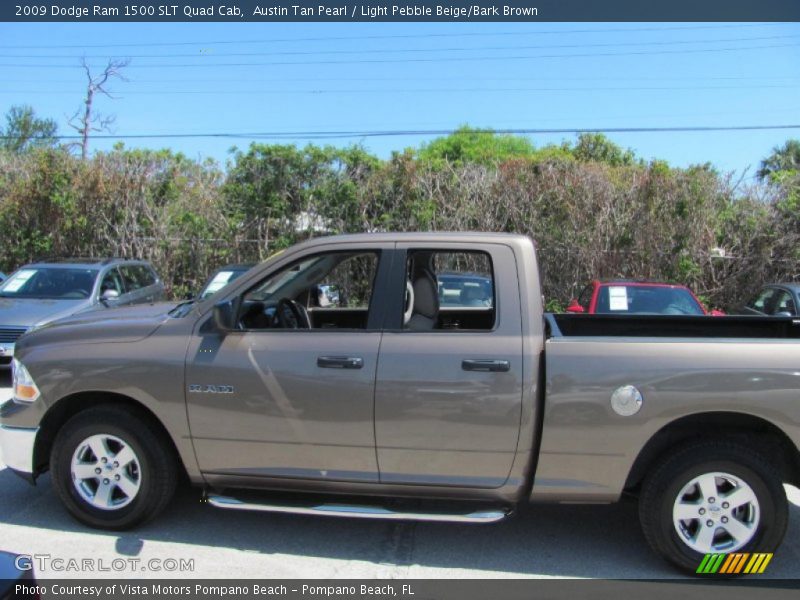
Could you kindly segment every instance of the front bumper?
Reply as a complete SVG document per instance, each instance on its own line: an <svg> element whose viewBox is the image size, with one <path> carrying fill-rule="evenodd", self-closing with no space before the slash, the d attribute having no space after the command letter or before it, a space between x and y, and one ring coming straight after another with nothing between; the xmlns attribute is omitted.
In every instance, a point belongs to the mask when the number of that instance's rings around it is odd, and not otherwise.
<svg viewBox="0 0 800 600"><path fill-rule="evenodd" d="M38 428L28 428L12 427L5 425L0 425L0 459L7 467L20 474L32 476L34 471L34 447Z"/></svg>

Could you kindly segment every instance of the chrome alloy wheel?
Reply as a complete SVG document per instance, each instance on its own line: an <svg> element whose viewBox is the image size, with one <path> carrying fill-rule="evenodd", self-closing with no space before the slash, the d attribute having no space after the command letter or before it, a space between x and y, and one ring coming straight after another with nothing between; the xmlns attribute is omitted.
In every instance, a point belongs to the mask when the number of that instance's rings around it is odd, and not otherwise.
<svg viewBox="0 0 800 600"><path fill-rule="evenodd" d="M723 472L712 472L696 476L684 486L678 494L673 506L673 524L681 540L692 549L701 554L736 551L746 545L756 533L760 520L760 512L758 500L752 488L741 478Z"/></svg>
<svg viewBox="0 0 800 600"><path fill-rule="evenodd" d="M103 510L116 510L128 505L136 498L141 486L141 469L138 457L130 446L120 438L105 434L97 434L89 437L79 444L72 457L71 464L71 474L74 487L82 499L93 507Z"/></svg>

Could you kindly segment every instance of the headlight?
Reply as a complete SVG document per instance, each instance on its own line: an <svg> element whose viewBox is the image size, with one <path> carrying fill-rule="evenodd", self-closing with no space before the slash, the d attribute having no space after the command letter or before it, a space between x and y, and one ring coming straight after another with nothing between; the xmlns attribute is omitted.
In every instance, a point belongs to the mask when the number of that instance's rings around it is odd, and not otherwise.
<svg viewBox="0 0 800 600"><path fill-rule="evenodd" d="M30 403L39 398L40 392L33 379L23 364L16 359L13 359L12 363L14 399L17 401Z"/></svg>

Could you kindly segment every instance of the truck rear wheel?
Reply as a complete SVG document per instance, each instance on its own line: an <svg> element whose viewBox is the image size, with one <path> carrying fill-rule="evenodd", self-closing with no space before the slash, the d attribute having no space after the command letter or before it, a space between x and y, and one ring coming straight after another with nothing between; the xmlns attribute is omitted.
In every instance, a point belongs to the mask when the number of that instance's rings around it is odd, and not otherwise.
<svg viewBox="0 0 800 600"><path fill-rule="evenodd" d="M128 529L154 517L163 510L173 495L176 486L177 470L173 454L165 442L155 434L151 425L135 411L113 406L102 406L81 412L68 421L59 432L53 445L50 462L54 487L59 497L73 517L91 527L116 530Z"/></svg>
<svg viewBox="0 0 800 600"><path fill-rule="evenodd" d="M786 530L788 518L788 504L779 474L765 458L741 444L725 441L709 441L686 446L659 463L644 482L639 504L640 520L644 534L650 546L667 560L684 571L695 573L706 554L737 552L772 552L780 543Z"/></svg>

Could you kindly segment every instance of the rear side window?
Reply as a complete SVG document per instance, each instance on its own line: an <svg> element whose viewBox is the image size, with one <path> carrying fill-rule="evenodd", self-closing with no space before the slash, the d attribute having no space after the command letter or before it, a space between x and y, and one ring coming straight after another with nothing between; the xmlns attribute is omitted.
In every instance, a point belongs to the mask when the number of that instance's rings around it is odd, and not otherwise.
<svg viewBox="0 0 800 600"><path fill-rule="evenodd" d="M157 278L153 270L147 266L143 265L141 265L134 267L139 271L140 275L140 281L143 281L144 287L148 287L156 284Z"/></svg>
<svg viewBox="0 0 800 600"><path fill-rule="evenodd" d="M406 268L407 285L403 319L404 328L410 330L490 330L494 328L496 303L493 268L490 256L483 252L466 252L415 250L408 253Z"/></svg>

